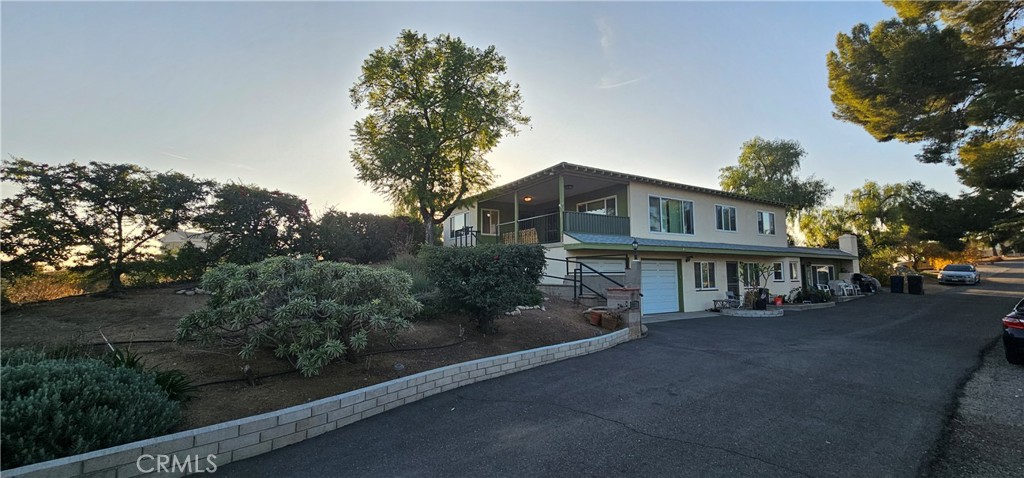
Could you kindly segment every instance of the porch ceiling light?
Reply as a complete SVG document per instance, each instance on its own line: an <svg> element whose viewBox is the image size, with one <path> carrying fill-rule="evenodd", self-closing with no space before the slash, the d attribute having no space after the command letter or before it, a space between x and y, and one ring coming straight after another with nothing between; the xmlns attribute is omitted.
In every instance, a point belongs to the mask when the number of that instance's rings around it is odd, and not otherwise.
<svg viewBox="0 0 1024 478"><path fill-rule="evenodd" d="M533 201L533 196L528 195L523 197L523 202L524 202L528 203Z"/></svg>

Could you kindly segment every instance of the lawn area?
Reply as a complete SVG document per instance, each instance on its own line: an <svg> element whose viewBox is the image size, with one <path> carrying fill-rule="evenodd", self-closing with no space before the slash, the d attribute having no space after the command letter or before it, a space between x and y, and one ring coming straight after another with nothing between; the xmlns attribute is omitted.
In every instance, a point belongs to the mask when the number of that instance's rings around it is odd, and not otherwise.
<svg viewBox="0 0 1024 478"><path fill-rule="evenodd" d="M180 317L203 306L208 297L179 295L174 292L189 285L130 290L123 299L74 297L27 305L4 313L0 319L0 345L4 348L22 345L59 346L71 343L88 345L97 355L105 350L103 335L118 346L141 354L147 365L182 370L200 387L196 398L185 404L183 419L177 430L185 430L284 408L454 363L596 336L608 332L583 322L582 308L558 298L545 298L545 310L524 310L520 316L503 316L497 320L498 334L482 335L466 317L452 314L434 320L414 322L412 328L402 331L393 345L382 341L375 348L364 352L357 363L338 362L328 365L318 377L303 378L287 361L277 359L267 350L261 351L251 360L240 359L235 348L220 346L203 347L196 343L177 344L173 342L175 325ZM242 371L247 365L255 376L266 377L253 386Z"/></svg>

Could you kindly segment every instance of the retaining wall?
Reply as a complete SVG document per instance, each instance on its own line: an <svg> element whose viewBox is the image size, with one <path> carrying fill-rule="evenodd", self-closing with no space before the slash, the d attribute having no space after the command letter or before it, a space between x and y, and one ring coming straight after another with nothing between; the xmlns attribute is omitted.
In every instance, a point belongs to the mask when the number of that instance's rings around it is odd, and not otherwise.
<svg viewBox="0 0 1024 478"><path fill-rule="evenodd" d="M142 456L169 455L180 463L190 460L190 472L209 468L208 455L216 455L213 461L218 467L287 446L432 395L463 386L542 365L603 350L629 340L629 330L620 330L603 336L481 359L435 369L383 383L277 411L178 433L3 471L3 477L69 477L78 476L122 478L142 475L137 463L147 470L155 466L156 460ZM179 476L188 473L159 473L154 476Z"/></svg>

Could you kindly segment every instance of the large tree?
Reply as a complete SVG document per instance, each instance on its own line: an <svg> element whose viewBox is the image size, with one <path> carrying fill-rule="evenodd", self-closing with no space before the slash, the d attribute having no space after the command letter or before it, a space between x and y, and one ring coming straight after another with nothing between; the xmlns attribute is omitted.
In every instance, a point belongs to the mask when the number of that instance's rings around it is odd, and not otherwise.
<svg viewBox="0 0 1024 478"><path fill-rule="evenodd" d="M196 219L196 223L207 231L213 233L208 252L215 257L237 264L248 264L274 256L291 255L313 252L313 223L306 201L292 194L264 189L253 185L235 184L224 184L216 191L214 201Z"/></svg>
<svg viewBox="0 0 1024 478"><path fill-rule="evenodd" d="M807 154L798 141L781 139L769 140L759 137L755 137L743 143L737 166L728 166L720 169L720 185L723 190L747 195L768 200L783 202L794 206L788 211L793 218L801 212L821 206L827 199L833 190L825 181L812 176L804 180L797 176L802 158Z"/></svg>
<svg viewBox="0 0 1024 478"><path fill-rule="evenodd" d="M493 179L492 169L484 156L496 147L503 137L516 134L519 127L529 124L529 118L522 113L522 100L517 83L500 80L506 72L506 60L491 46L483 50L469 46L460 39L445 35L430 39L413 31L403 30L393 46L376 49L363 63L362 74L350 91L353 106L368 108L369 114L354 125L354 147L350 156L360 178L395 204L413 206L424 221L424 242L431 243L435 224L443 221L472 194L490 185Z"/></svg>
<svg viewBox="0 0 1024 478"><path fill-rule="evenodd" d="M13 158L2 165L2 180L20 187L18 192L2 201L3 251L5 275L24 273L41 264L57 268L74 264L100 270L109 278L108 290L115 291L122 289L121 278L129 265L149 257L151 241L189 221L204 201L213 183L174 172L159 173L131 164L113 164L94 162L84 165L73 162L54 166Z"/></svg>
<svg viewBox="0 0 1024 478"><path fill-rule="evenodd" d="M857 24L849 34L838 34L836 49L828 54L827 63L835 117L861 126L880 142L894 140L924 145L917 157L921 162L959 164L957 174L965 185L974 188L1020 192L1024 189L1024 0L999 1L927 2L886 0L899 17L873 26Z"/></svg>

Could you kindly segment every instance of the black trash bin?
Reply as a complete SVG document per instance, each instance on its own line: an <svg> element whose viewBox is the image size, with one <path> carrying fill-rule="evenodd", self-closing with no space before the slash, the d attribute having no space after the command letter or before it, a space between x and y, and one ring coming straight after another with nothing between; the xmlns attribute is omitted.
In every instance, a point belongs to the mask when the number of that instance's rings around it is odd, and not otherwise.
<svg viewBox="0 0 1024 478"><path fill-rule="evenodd" d="M904 293L904 276L894 275L890 277L890 291L893 293Z"/></svg>
<svg viewBox="0 0 1024 478"><path fill-rule="evenodd" d="M920 275L906 275L907 285L907 290L909 294L922 295L924 294L923 285L923 277Z"/></svg>

